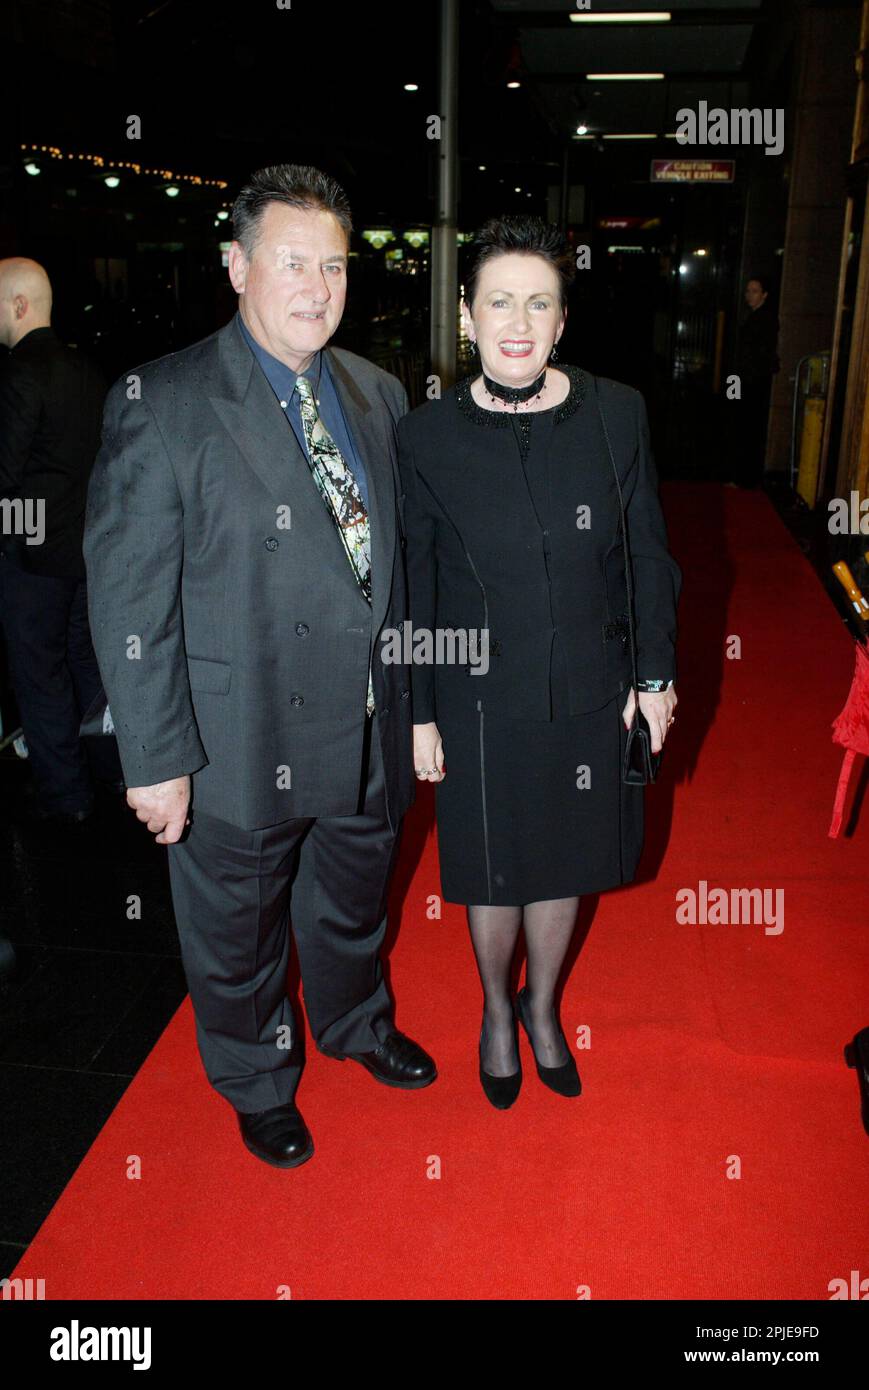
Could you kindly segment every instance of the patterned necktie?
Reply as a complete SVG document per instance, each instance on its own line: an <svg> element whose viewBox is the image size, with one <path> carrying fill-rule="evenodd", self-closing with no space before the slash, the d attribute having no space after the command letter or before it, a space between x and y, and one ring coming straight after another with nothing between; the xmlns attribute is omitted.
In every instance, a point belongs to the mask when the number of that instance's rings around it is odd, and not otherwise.
<svg viewBox="0 0 869 1390"><path fill-rule="evenodd" d="M368 514L355 477L318 414L311 384L303 375L295 379L300 402L300 411L310 468L327 508L332 516L360 589L370 605L371 595L370 527ZM371 673L369 668L366 708L369 715L375 710Z"/></svg>

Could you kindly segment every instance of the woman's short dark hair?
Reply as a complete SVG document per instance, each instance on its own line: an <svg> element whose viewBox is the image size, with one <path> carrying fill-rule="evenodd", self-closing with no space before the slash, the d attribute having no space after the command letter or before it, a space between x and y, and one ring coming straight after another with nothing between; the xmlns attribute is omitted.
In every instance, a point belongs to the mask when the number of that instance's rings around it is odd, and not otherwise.
<svg viewBox="0 0 869 1390"><path fill-rule="evenodd" d="M575 277L576 269L572 251L566 238L555 224L548 224L538 217L527 215L509 215L491 219L480 228L469 248L469 259L464 278L464 299L471 310L480 274L484 265L497 256L514 253L538 255L557 271L559 282L560 308L565 309L569 289Z"/></svg>
<svg viewBox="0 0 869 1390"><path fill-rule="evenodd" d="M256 171L238 194L232 209L233 234L250 260L257 240L260 220L266 207L274 201L305 210L320 210L332 212L349 237L352 230L351 208L343 189L335 180L315 167L293 164L282 164L264 167Z"/></svg>

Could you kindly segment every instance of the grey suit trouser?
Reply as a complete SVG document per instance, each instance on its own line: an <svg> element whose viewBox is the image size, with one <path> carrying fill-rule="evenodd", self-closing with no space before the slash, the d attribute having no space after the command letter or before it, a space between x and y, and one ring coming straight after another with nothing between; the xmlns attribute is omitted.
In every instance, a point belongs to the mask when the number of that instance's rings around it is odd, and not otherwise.
<svg viewBox="0 0 869 1390"><path fill-rule="evenodd" d="M170 880L184 968L194 1010L199 1051L210 1084L240 1112L261 1111L293 1100L302 1070L300 1034L286 990L290 952L290 915L299 958L305 1007L313 1039L320 1050L344 1053L374 1051L394 1028L392 1006L386 987L379 955L386 929L387 889L401 834L390 830L386 809L384 771L375 713L367 722L356 815L292 819L253 832L195 810L195 797L187 837L168 847Z"/></svg>

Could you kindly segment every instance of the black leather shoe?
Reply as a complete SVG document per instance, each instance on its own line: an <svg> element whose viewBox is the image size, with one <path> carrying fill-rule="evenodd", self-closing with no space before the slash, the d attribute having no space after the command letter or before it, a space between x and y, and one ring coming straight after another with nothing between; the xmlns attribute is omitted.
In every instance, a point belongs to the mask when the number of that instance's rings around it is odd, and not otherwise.
<svg viewBox="0 0 869 1390"><path fill-rule="evenodd" d="M485 1027L484 1023L480 1038L480 1053L479 1074L482 1087L490 1103L497 1109L508 1109L515 1101L521 1088L522 1080L521 1057L519 1061L519 1066L517 1071L506 1076L496 1076L485 1071L482 1065L482 1035ZM513 1016L514 1040L518 1057L518 1027Z"/></svg>
<svg viewBox="0 0 869 1390"><path fill-rule="evenodd" d="M295 1104L291 1102L254 1113L237 1112L243 1142L250 1152L268 1164L283 1168L293 1167L302 1164L313 1155L314 1149L312 1137Z"/></svg>
<svg viewBox="0 0 869 1390"><path fill-rule="evenodd" d="M581 1092L581 1082L575 1062L568 1049L568 1060L562 1065L555 1067L546 1067L541 1065L535 1056L535 1062L538 1075L542 1082L550 1089L563 1096L578 1096ZM525 1010L527 985L518 994L516 1000L516 1011L533 1049L533 1040ZM562 1031L561 1036L567 1045Z"/></svg>
<svg viewBox="0 0 869 1390"><path fill-rule="evenodd" d="M846 1046L844 1055L848 1066L856 1070L861 1098L861 1116L864 1129L869 1135L869 1026L858 1032L851 1043Z"/></svg>
<svg viewBox="0 0 869 1390"><path fill-rule="evenodd" d="M432 1083L438 1074L434 1061L419 1045L402 1033L395 1031L375 1050L370 1052L346 1054L320 1049L325 1055L338 1060L349 1058L362 1064L376 1079L384 1084L406 1089L422 1088Z"/></svg>

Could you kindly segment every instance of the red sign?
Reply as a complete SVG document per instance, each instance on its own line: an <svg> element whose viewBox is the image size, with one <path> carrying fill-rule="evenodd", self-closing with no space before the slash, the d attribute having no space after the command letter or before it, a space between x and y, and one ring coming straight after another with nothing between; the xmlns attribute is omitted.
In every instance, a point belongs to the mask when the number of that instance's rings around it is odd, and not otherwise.
<svg viewBox="0 0 869 1390"><path fill-rule="evenodd" d="M735 174L735 159L711 160L690 158L688 159L652 159L651 164L650 181L733 183Z"/></svg>

